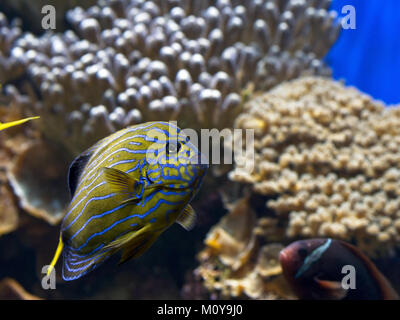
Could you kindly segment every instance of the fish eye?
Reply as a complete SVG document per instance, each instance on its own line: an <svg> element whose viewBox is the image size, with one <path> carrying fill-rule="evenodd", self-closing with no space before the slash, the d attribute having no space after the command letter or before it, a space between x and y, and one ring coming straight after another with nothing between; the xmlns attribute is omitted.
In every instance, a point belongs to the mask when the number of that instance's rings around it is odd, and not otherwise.
<svg viewBox="0 0 400 320"><path fill-rule="evenodd" d="M166 145L166 154L169 155L171 153L175 153L179 152L179 151L181 147L181 145L178 141L177 144L173 143L171 143L167 142Z"/></svg>
<svg viewBox="0 0 400 320"><path fill-rule="evenodd" d="M298 254L303 260L306 256L307 258L308 252L306 248L305 248L299 248L298 250Z"/></svg>

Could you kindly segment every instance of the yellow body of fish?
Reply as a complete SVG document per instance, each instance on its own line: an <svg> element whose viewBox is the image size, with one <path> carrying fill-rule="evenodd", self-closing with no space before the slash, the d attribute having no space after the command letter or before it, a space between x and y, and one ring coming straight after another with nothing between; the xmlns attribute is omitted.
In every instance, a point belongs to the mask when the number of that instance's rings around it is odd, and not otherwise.
<svg viewBox="0 0 400 320"><path fill-rule="evenodd" d="M208 165L199 163L202 155L184 133L173 124L165 122L149 122L121 130L103 139L76 158L70 167L68 180L71 193L73 197L61 227L59 246L48 270L49 274L56 263L59 256L63 255L63 279L68 281L76 279L91 271L111 255L118 251L122 251L122 262L132 258L137 258L149 248L163 231L176 221L188 230L194 225L195 214L189 203L198 190Z"/></svg>

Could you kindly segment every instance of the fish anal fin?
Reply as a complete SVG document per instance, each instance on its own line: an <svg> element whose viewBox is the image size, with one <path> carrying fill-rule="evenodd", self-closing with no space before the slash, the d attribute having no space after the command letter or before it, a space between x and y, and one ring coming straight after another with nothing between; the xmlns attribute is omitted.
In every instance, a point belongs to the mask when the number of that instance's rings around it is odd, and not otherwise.
<svg viewBox="0 0 400 320"><path fill-rule="evenodd" d="M104 246L104 249L108 249L117 250L122 249L127 246L129 245L133 245L138 244L142 241L143 237L148 233L151 226L150 224L149 224L136 230L134 230L120 237L115 240Z"/></svg>
<svg viewBox="0 0 400 320"><path fill-rule="evenodd" d="M131 259L137 258L143 254L146 250L150 248L153 243L155 242L159 235L159 233L150 233L148 234L142 238L140 242L134 242L130 243L125 247L123 248L122 253L121 260L120 258L119 265L120 265L126 262Z"/></svg>
<svg viewBox="0 0 400 320"><path fill-rule="evenodd" d="M104 247L106 250L110 249L114 251L122 250L122 255L119 264L121 264L133 258L137 258L147 250L154 242L158 237L161 231L153 231L150 229L153 225L149 224L136 231L133 231L122 236Z"/></svg>
<svg viewBox="0 0 400 320"><path fill-rule="evenodd" d="M188 204L184 209L177 219L176 222L182 226L184 228L189 231L189 230L193 229L194 226L196 222L196 214L193 208Z"/></svg>
<svg viewBox="0 0 400 320"><path fill-rule="evenodd" d="M330 298L330 299L339 300L345 298L347 294L347 290L342 286L341 282L337 281L325 280L317 278L314 278L314 280L319 286L322 291L327 292L326 296Z"/></svg>

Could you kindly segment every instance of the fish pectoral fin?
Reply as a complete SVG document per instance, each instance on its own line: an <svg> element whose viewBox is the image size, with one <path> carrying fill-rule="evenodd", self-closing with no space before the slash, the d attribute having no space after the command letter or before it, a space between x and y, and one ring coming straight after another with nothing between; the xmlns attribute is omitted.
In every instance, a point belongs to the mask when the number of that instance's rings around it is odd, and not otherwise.
<svg viewBox="0 0 400 320"><path fill-rule="evenodd" d="M148 233L151 226L150 224L147 225L135 231L130 232L120 237L115 240L104 246L104 249L108 249L117 250L121 249L129 244L133 243L140 242L143 237Z"/></svg>
<svg viewBox="0 0 400 320"><path fill-rule="evenodd" d="M332 299L339 300L343 299L347 294L347 290L342 286L341 282L338 281L324 280L314 277L314 280L319 286L322 290L327 292L329 297Z"/></svg>
<svg viewBox="0 0 400 320"><path fill-rule="evenodd" d="M102 167L102 171L106 181L109 185L112 191L118 194L126 194L130 198L123 202L129 202L133 200L138 199L141 193L141 189L142 185L140 184L138 179L136 179L121 171L113 168Z"/></svg>
<svg viewBox="0 0 400 320"><path fill-rule="evenodd" d="M182 226L184 228L189 231L193 228L196 222L196 214L194 210L189 203L184 209L178 218L177 218L176 222Z"/></svg>
<svg viewBox="0 0 400 320"><path fill-rule="evenodd" d="M153 243L155 242L158 237L160 233L158 232L151 232L139 239L141 241L133 241L126 246L122 249L122 255L120 260L118 264L120 265L131 259L136 258L137 258L143 254L146 250L150 248Z"/></svg>

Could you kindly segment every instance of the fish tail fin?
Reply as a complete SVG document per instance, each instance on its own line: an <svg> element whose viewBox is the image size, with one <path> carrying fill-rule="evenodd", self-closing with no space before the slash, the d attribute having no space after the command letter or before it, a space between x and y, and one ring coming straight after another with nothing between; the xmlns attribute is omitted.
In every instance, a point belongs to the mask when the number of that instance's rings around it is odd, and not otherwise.
<svg viewBox="0 0 400 320"><path fill-rule="evenodd" d="M63 243L61 235L60 236L60 237L58 245L56 251L52 260L47 271L47 276L49 276L51 272L54 268L60 256L63 249Z"/></svg>

